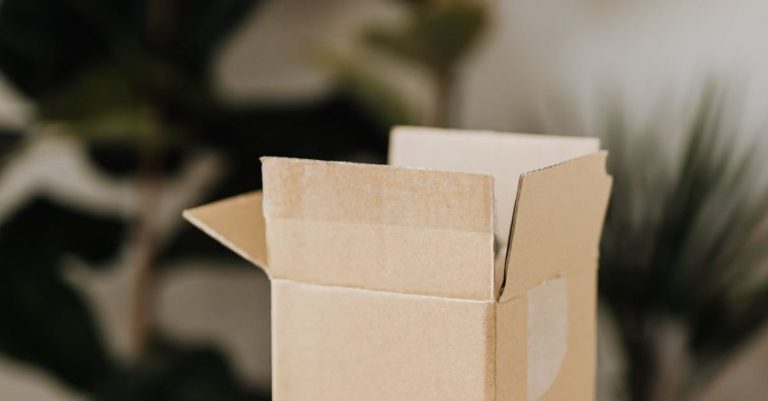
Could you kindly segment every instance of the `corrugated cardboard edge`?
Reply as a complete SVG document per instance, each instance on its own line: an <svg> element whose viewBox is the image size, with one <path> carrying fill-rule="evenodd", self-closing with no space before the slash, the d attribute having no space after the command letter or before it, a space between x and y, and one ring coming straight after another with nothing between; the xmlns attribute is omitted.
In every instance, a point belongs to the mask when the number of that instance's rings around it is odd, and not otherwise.
<svg viewBox="0 0 768 401"><path fill-rule="evenodd" d="M245 259L268 272L265 229L262 207L262 191L257 191L236 196L184 211L183 215L185 219Z"/></svg>

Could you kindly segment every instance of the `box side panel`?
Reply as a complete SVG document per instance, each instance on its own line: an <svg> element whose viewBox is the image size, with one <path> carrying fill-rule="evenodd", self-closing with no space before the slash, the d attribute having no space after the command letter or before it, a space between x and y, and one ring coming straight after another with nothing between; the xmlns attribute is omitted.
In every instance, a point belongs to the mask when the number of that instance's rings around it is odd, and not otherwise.
<svg viewBox="0 0 768 401"><path fill-rule="evenodd" d="M497 329L496 401L593 401L595 396L596 346L596 270L588 270L560 276L544 282L518 297L504 301L498 305Z"/></svg>
<svg viewBox="0 0 768 401"><path fill-rule="evenodd" d="M363 290L318 286L275 279L273 288L273 400L280 401L491 401L494 396L493 390L494 304L490 303L408 295Z"/></svg>
<svg viewBox="0 0 768 401"><path fill-rule="evenodd" d="M611 186L611 179L605 171L606 152L600 152L559 165L527 174L522 177L513 224L506 265L506 274L501 300L519 296L540 283L563 274L597 269L600 237Z"/></svg>
<svg viewBox="0 0 768 401"><path fill-rule="evenodd" d="M267 270L267 256L265 234L265 223L262 208L262 193L258 191L237 196L194 208L184 211L184 217L193 224L250 262Z"/></svg>
<svg viewBox="0 0 768 401"><path fill-rule="evenodd" d="M526 172L538 169L595 152L599 149L599 141L595 138L496 133L485 131L452 130L422 127L396 127L391 134L389 160L391 165L437 169L441 170L487 174L494 176L494 184L496 220L495 235L499 245L497 261L497 287L501 285L503 266L520 175Z"/></svg>
<svg viewBox="0 0 768 401"><path fill-rule="evenodd" d="M527 347L527 303L525 297L521 297L506 302L497 304L496 333L497 344L496 351L495 378L496 376L495 390L496 394L495 401L527 401L527 364L528 360Z"/></svg>
<svg viewBox="0 0 768 401"><path fill-rule="evenodd" d="M494 299L493 275L492 180L489 176L403 169L381 166L274 158L264 158L263 165L265 195L264 208L266 218L270 267L273 277L309 283L406 293L483 300Z"/></svg>

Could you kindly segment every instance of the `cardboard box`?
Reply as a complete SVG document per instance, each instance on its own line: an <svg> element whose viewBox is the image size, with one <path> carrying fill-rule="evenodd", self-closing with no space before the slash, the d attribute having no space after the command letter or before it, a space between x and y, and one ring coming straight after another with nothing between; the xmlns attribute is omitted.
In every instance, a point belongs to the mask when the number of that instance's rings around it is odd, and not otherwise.
<svg viewBox="0 0 768 401"><path fill-rule="evenodd" d="M605 171L606 152L599 152L596 139L502 134L398 126L392 132L389 166L266 157L262 159L263 190L186 211L186 218L219 241L266 271L272 282L273 399L280 401L534 401L585 401L594 399L596 322L596 279L599 237L612 181Z"/></svg>

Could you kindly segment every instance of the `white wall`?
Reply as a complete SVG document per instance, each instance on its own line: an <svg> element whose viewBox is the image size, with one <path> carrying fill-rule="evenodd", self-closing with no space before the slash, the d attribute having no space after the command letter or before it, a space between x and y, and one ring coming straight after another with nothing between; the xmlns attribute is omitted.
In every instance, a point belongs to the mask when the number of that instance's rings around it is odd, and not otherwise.
<svg viewBox="0 0 768 401"><path fill-rule="evenodd" d="M510 1L498 0L497 5L496 26L488 43L470 68L466 82L463 121L466 126L502 129L525 129L532 116L542 116L563 132L581 128L588 132L600 119L606 96L620 99L639 121L653 119L649 114L657 112L659 103L669 102L671 106L684 107L680 102L711 78L733 89L734 99L744 99L744 105L734 103L734 107L745 112L744 122L749 129L765 122L768 108L768 47L764 44L768 33L768 3L757 0L642 0L516 0ZM554 103L561 96L579 108L572 111L583 119L571 118L584 127L557 126L570 119L559 115Z"/></svg>

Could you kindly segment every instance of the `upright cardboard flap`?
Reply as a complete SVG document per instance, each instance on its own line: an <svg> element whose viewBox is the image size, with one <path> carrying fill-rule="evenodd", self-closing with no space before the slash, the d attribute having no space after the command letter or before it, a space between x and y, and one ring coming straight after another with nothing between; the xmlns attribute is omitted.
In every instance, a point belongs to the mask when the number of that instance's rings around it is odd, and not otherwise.
<svg viewBox="0 0 768 401"><path fill-rule="evenodd" d="M511 232L507 256L505 281L501 301L516 297L544 282L569 273L588 272L597 268L600 235L611 187L611 177L606 173L605 166L607 152L603 151L547 168L525 174L520 179L519 192Z"/></svg>
<svg viewBox="0 0 768 401"><path fill-rule="evenodd" d="M501 285L503 276L507 242L516 199L519 179L521 174L596 152L599 148L599 140L595 138L533 135L527 134L512 134L483 131L452 130L423 127L394 127L390 139L389 163L398 166L426 168L448 171L488 174L494 177L494 184L496 220L495 233L498 246L496 260L496 274L497 290Z"/></svg>
<svg viewBox="0 0 768 401"><path fill-rule="evenodd" d="M265 237L265 227L262 208L262 192L251 192L184 211L183 216L193 224L247 260L267 271L267 257Z"/></svg>
<svg viewBox="0 0 768 401"><path fill-rule="evenodd" d="M307 283L424 295L481 300L495 300L493 276L493 199L492 178L485 175L443 172L398 168L386 166L278 158L262 158L262 170L265 196L264 207L268 235L270 271L274 277Z"/></svg>

